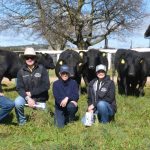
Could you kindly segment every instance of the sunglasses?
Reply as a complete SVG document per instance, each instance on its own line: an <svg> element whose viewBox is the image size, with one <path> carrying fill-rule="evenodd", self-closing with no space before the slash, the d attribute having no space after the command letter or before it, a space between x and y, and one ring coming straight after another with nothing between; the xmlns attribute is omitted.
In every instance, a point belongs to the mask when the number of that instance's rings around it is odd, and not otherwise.
<svg viewBox="0 0 150 150"><path fill-rule="evenodd" d="M28 60L30 59L33 60L35 59L35 56L25 56L25 59Z"/></svg>
<svg viewBox="0 0 150 150"><path fill-rule="evenodd" d="M67 72L62 72L61 75L69 75L69 73Z"/></svg>
<svg viewBox="0 0 150 150"><path fill-rule="evenodd" d="M104 70L100 70L96 72L97 74L101 73L105 73L105 71Z"/></svg>

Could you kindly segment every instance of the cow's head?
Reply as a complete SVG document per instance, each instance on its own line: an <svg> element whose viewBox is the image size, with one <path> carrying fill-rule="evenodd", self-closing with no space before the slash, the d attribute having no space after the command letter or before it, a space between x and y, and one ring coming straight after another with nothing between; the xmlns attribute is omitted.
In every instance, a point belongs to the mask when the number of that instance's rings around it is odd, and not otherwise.
<svg viewBox="0 0 150 150"><path fill-rule="evenodd" d="M73 79L74 78L78 76L80 76L83 64L78 52L73 51L69 50L67 51L66 49L66 52L61 55L57 63L57 67L56 67L57 69L56 74L58 74L60 66L64 65L64 64L69 66L70 70L70 75Z"/></svg>
<svg viewBox="0 0 150 150"><path fill-rule="evenodd" d="M135 65L135 69L136 67L135 72L136 74L142 76L146 76L147 72L147 67L148 65L145 59L145 58L142 57L138 51L136 56L135 54L134 61Z"/></svg>
<svg viewBox="0 0 150 150"><path fill-rule="evenodd" d="M45 54L39 53L37 53L37 59L38 63L43 65L45 68L50 69L54 69L55 67L53 60L50 54L46 54L45 52Z"/></svg>
<svg viewBox="0 0 150 150"><path fill-rule="evenodd" d="M120 70L121 70L126 74L131 77L133 77L137 76L140 71L141 73L141 70L144 66L145 62L144 64L144 59L141 57L140 57L139 53L134 51L129 50L121 56L119 61L120 63Z"/></svg>

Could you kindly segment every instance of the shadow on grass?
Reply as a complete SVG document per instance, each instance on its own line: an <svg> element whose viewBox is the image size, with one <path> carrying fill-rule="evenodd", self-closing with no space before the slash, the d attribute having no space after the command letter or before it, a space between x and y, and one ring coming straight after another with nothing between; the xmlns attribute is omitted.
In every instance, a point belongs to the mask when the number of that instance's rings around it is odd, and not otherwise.
<svg viewBox="0 0 150 150"><path fill-rule="evenodd" d="M0 120L0 124L9 125L14 125L15 126L19 124L12 122L13 118L14 117L12 113L10 114L8 114L1 122Z"/></svg>
<svg viewBox="0 0 150 150"><path fill-rule="evenodd" d="M3 91L8 92L16 91L16 87L13 87L9 88L4 88Z"/></svg>
<svg viewBox="0 0 150 150"><path fill-rule="evenodd" d="M3 83L2 82L1 86L6 87L8 87L8 85Z"/></svg>
<svg viewBox="0 0 150 150"><path fill-rule="evenodd" d="M78 121L80 117L78 114L77 117L76 115L74 121Z"/></svg>
<svg viewBox="0 0 150 150"><path fill-rule="evenodd" d="M87 94L87 88L85 87L81 87L81 94Z"/></svg>

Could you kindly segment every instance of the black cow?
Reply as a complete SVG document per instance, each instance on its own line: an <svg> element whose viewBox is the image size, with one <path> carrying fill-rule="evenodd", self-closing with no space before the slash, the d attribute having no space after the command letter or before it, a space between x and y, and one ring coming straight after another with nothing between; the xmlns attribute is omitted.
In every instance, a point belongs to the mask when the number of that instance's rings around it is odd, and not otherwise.
<svg viewBox="0 0 150 150"><path fill-rule="evenodd" d="M118 73L117 81L118 85L118 90L119 94L132 95L134 95L139 96L139 95L143 96L144 94L144 86L146 82L145 70L146 66L146 62L144 58L142 57L140 53L136 51L123 49L118 49L115 55L115 67Z"/></svg>
<svg viewBox="0 0 150 150"><path fill-rule="evenodd" d="M82 64L81 59L79 53L73 50L67 50L63 51L60 55L58 60L56 64L55 71L57 77L61 77L59 75L60 67L61 65L65 65L64 64L69 66L70 68L70 74L71 78L77 81L78 85L80 85L81 80L81 76Z"/></svg>
<svg viewBox="0 0 150 150"><path fill-rule="evenodd" d="M19 55L17 53L9 51L4 50L0 50L0 84L1 82L3 77L6 77L10 80L17 77L17 73L19 69L20 69L23 64L23 60L24 61L22 57L19 57ZM43 65L44 66L48 69L54 69L55 67L55 65L54 65L52 57L48 54L37 53L37 59L38 63ZM1 83L0 85L0 92L2 92Z"/></svg>
<svg viewBox="0 0 150 150"><path fill-rule="evenodd" d="M140 52L140 55L144 58L146 65L145 69L144 67L145 70L144 71L146 74L146 76L150 76L150 52Z"/></svg>
<svg viewBox="0 0 150 150"><path fill-rule="evenodd" d="M82 58L83 62L83 66L82 73L83 78L86 85L87 86L91 80L95 78L96 76L95 70L97 65L102 64L106 65L106 66L108 70L108 63L107 54L104 52L100 52L99 50L95 49L91 49L86 52L84 51L80 51L79 53Z"/></svg>
<svg viewBox="0 0 150 150"><path fill-rule="evenodd" d="M55 69L55 67L52 56L50 54L44 53L46 54L41 53L37 53L37 59L38 63L43 65L46 69Z"/></svg>

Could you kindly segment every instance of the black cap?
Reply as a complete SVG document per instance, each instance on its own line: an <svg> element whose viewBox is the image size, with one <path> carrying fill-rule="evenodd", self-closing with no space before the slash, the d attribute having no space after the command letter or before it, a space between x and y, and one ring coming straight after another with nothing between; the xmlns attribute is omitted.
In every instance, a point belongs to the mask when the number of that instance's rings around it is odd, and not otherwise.
<svg viewBox="0 0 150 150"><path fill-rule="evenodd" d="M68 66L66 65L62 65L60 68L60 73L66 72L66 73L70 74L70 71Z"/></svg>

